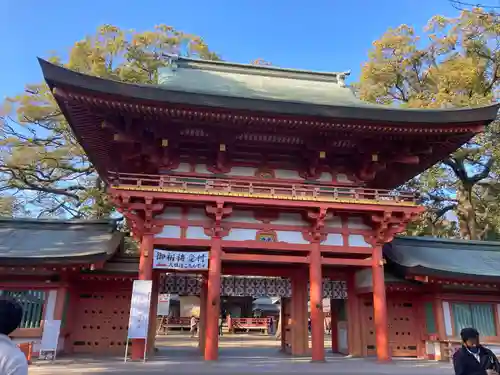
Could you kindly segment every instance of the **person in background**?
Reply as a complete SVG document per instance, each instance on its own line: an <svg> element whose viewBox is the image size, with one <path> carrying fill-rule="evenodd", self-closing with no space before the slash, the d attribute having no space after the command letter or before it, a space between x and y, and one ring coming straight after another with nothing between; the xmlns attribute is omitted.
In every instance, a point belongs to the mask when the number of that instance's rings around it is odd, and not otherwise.
<svg viewBox="0 0 500 375"><path fill-rule="evenodd" d="M197 331L198 322L196 317L193 315L191 316L190 325L190 333L192 338L196 335Z"/></svg>
<svg viewBox="0 0 500 375"><path fill-rule="evenodd" d="M225 320L226 322L227 314L226 310L223 309L219 318L219 336L223 336L223 327Z"/></svg>
<svg viewBox="0 0 500 375"><path fill-rule="evenodd" d="M465 328L461 330L462 347L453 354L453 362L455 373L457 375L498 375L500 371L500 365L498 359L492 351L480 345L479 338L479 332L474 328Z"/></svg>
<svg viewBox="0 0 500 375"><path fill-rule="evenodd" d="M1 297L0 300L0 375L28 375L28 363L25 355L9 337L19 326L22 320L23 313L22 308L19 303L11 299Z"/></svg>

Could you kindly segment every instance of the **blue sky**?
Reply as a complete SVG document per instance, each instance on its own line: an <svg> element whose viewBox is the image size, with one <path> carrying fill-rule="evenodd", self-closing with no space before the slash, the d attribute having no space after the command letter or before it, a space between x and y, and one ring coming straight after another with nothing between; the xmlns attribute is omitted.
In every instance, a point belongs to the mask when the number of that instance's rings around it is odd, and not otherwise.
<svg viewBox="0 0 500 375"><path fill-rule="evenodd" d="M111 24L127 29L145 30L162 23L171 25L181 30L202 36L211 48L222 56L224 60L247 63L259 57L278 66L316 70L337 71L352 70L353 75L349 82L355 81L372 43L388 28L404 23L421 30L431 16L438 14L453 16L458 12L445 0L312 0L306 1L286 0L162 0L125 1L109 0L64 1L60 0L0 0L2 47L0 63L0 98L17 93L22 90L25 83L35 83L41 81L41 74L36 61L36 56L47 57L52 50L64 55L74 42L93 32L101 24Z"/></svg>

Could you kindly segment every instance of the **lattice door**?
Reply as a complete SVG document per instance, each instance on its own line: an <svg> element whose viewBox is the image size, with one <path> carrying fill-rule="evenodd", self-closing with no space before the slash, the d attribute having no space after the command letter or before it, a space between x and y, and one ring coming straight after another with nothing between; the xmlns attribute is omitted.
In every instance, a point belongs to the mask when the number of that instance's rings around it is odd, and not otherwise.
<svg viewBox="0 0 500 375"><path fill-rule="evenodd" d="M77 316L75 320L73 331L71 337L74 353L81 353L104 354L119 354L124 353L126 341L131 297L131 292L102 292L80 293L78 300Z"/></svg>
<svg viewBox="0 0 500 375"><path fill-rule="evenodd" d="M398 299L388 299L388 309L389 343L393 357L417 357L418 332L415 319L415 310L412 302ZM364 341L368 356L376 355L376 341L374 321L373 304L371 300L364 300L362 307L362 312Z"/></svg>

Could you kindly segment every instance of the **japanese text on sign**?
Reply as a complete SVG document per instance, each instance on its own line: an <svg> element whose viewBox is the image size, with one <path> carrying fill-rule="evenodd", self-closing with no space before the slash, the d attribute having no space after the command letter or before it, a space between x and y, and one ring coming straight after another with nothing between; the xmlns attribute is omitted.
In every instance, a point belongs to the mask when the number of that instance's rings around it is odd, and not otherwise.
<svg viewBox="0 0 500 375"><path fill-rule="evenodd" d="M182 252L161 250L155 249L154 252L153 268L162 269L196 270L204 270L208 269L208 264L209 252Z"/></svg>

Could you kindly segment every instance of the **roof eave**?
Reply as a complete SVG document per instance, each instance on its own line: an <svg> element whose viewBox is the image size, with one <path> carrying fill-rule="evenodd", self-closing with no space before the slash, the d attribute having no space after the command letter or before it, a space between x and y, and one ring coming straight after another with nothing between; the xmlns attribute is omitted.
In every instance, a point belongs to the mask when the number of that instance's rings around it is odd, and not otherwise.
<svg viewBox="0 0 500 375"><path fill-rule="evenodd" d="M306 116L337 119L345 119L398 124L417 124L457 126L474 123L481 125L486 125L495 119L500 105L494 104L486 107L438 110L421 110L399 109L381 106L351 106L353 107L289 102L214 95L199 93L175 91L160 87L131 84L109 80L72 71L39 58L40 65L45 79L51 89L61 86L82 91L87 91L93 95L99 94L151 103L155 105L169 104L188 105L218 109L241 110L256 112L272 113L284 115Z"/></svg>
<svg viewBox="0 0 500 375"><path fill-rule="evenodd" d="M400 267L406 270L408 276L425 276L444 279L450 280L454 280L462 282L472 281L473 282L500 282L500 276L490 275L481 275L466 273L453 272L437 269L429 268L424 266L420 266L408 267L400 265Z"/></svg>

